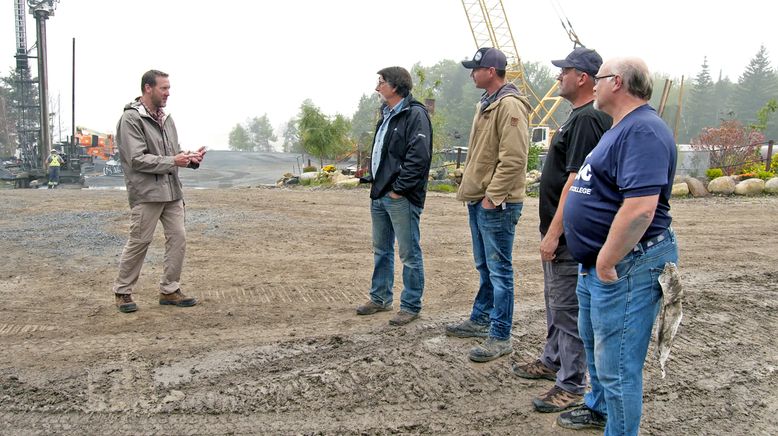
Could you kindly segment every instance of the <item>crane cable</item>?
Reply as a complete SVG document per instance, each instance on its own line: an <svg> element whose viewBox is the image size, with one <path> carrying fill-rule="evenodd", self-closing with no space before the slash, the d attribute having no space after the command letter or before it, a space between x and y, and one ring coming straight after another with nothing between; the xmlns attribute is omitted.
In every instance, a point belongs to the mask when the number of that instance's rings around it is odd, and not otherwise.
<svg viewBox="0 0 778 436"><path fill-rule="evenodd" d="M574 30L570 21L565 14L561 5L558 0L551 0L552 7L553 7L562 25L569 38L573 43L573 48L581 47L585 47Z"/></svg>

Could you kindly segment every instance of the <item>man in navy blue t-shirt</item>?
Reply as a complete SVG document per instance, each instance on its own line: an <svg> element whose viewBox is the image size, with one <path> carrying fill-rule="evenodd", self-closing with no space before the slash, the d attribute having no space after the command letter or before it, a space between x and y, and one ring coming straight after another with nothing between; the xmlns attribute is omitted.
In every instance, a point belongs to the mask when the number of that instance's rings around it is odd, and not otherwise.
<svg viewBox="0 0 778 436"><path fill-rule="evenodd" d="M667 262L677 262L678 254L675 236L672 231L669 201L676 164L676 149L672 133L647 102L651 99L652 81L645 63L637 58L621 58L605 62L595 77L595 106L613 117L613 125L584 161L566 198L563 223L569 250L580 265L577 293L579 304L579 332L584 343L592 390L585 395L583 407L559 415L558 425L568 428L605 427L605 435L634 435L638 433L642 411L642 371L654 320L661 304L662 292L657 280Z"/></svg>

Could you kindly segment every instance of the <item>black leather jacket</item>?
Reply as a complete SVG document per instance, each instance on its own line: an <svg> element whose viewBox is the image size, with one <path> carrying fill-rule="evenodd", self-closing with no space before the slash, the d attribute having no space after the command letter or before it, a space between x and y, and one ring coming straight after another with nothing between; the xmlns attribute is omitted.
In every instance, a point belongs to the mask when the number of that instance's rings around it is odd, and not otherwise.
<svg viewBox="0 0 778 436"><path fill-rule="evenodd" d="M425 106L408 95L408 102L389 122L384 139L380 163L376 173L362 181L373 183L370 194L371 199L378 199L392 191L407 198L412 204L424 208L427 184L431 164L432 146L432 128L430 118ZM381 118L376 125L377 133L383 120Z"/></svg>

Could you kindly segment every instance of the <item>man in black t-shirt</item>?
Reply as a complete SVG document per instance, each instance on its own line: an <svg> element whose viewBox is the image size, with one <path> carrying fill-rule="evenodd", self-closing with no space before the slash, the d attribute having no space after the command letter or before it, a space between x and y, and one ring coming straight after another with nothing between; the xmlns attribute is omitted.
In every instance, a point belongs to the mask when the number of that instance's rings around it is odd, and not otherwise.
<svg viewBox="0 0 778 436"><path fill-rule="evenodd" d="M547 340L542 355L534 362L526 364L514 364L513 372L520 377L555 381L554 387L540 397L533 400L534 408L540 412L558 412L581 404L585 387L586 361L583 343L578 332L578 301L576 295L578 265L568 250L563 231L563 216L564 200L585 158L596 145L604 132L611 127L612 117L593 108L594 94L594 78L603 61L595 50L579 47L574 50L563 60L551 61L554 65L561 68L559 75L559 95L569 101L573 107L571 114L554 135L545 162L540 183L540 200L539 205L541 242L540 249L544 275L544 293L547 315Z"/></svg>

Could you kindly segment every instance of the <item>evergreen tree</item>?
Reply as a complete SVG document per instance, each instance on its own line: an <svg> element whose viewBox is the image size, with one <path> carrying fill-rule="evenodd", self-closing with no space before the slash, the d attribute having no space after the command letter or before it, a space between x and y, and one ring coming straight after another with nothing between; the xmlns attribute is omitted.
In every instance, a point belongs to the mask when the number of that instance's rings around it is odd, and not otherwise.
<svg viewBox="0 0 778 436"><path fill-rule="evenodd" d="M752 124L757 121L757 113L770 99L778 98L778 78L775 71L770 65L766 48L762 45L754 58L750 61L743 75L739 78L736 90L732 97L732 107L735 112L736 117L746 125Z"/></svg>
<svg viewBox="0 0 778 436"><path fill-rule="evenodd" d="M732 96L735 91L736 85L726 76L722 77L722 72L720 72L718 80L714 86L714 98L713 98L715 109L715 122L710 125L715 125L725 120L732 119L734 118L734 111L731 105Z"/></svg>
<svg viewBox="0 0 778 436"><path fill-rule="evenodd" d="M700 71L694 79L692 85L684 112L685 127L682 131L685 133L678 138L683 143L687 143L693 138L698 136L703 128L708 127L712 127L718 125L717 114L717 108L714 100L715 96L715 88L709 72L709 66L705 57Z"/></svg>

